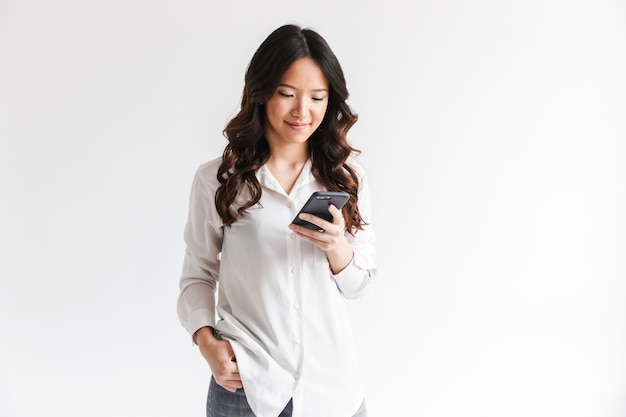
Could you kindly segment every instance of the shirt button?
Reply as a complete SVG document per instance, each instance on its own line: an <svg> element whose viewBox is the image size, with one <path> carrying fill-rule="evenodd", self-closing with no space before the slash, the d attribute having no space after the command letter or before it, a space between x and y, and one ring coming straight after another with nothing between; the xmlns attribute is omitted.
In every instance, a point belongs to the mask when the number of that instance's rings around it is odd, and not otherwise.
<svg viewBox="0 0 626 417"><path fill-rule="evenodd" d="M301 342L302 341L298 338L297 337L294 341L294 342L295 345L299 345Z"/></svg>
<svg viewBox="0 0 626 417"><path fill-rule="evenodd" d="M296 380L300 378L300 373L296 373L295 372L294 377Z"/></svg>
<svg viewBox="0 0 626 417"><path fill-rule="evenodd" d="M293 267L291 271L294 275L298 273L299 269L297 267Z"/></svg>
<svg viewBox="0 0 626 417"><path fill-rule="evenodd" d="M288 202L287 205L288 208L292 208L293 207L293 203L292 202Z"/></svg>
<svg viewBox="0 0 626 417"><path fill-rule="evenodd" d="M295 303L293 307L294 307L294 309L298 310L300 307L299 303Z"/></svg>
<svg viewBox="0 0 626 417"><path fill-rule="evenodd" d="M292 240L295 240L297 236L295 233L292 233L290 236Z"/></svg>

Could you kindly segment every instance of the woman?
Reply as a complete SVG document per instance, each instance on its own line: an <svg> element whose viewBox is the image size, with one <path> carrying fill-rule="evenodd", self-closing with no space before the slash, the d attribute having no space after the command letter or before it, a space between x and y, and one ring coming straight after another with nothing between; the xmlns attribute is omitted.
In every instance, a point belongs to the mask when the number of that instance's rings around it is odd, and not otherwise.
<svg viewBox="0 0 626 417"><path fill-rule="evenodd" d="M188 223L185 230L186 251L178 301L178 316L210 366L212 376L207 403L207 416L279 416L346 417L367 415L345 300L363 296L376 272L373 257L374 234L369 224L371 212L370 197L365 173L354 157L359 151L348 145L347 134L358 118L346 103L348 92L340 64L325 40L317 32L286 24L269 35L255 53L246 72L241 109L223 130L228 142L222 156L199 166L192 185ZM313 191L347 191L349 199L341 211L329 205L332 222L310 215L301 218L320 227L314 230L290 223Z"/></svg>

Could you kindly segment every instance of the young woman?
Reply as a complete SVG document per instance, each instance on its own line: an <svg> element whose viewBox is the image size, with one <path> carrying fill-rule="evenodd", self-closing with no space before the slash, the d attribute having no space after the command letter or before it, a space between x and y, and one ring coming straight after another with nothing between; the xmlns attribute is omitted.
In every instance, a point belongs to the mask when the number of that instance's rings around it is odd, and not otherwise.
<svg viewBox="0 0 626 417"><path fill-rule="evenodd" d="M207 403L207 416L284 416L339 417L366 416L365 404L345 300L363 296L375 274L371 205L366 174L355 158L358 151L347 142L347 133L358 118L346 103L348 92L341 65L324 39L317 32L287 24L273 31L258 48L249 64L239 113L227 124L224 133L228 141L222 156L199 166L192 185L188 223L185 230L186 249L178 303L178 316L210 366L212 376ZM315 230L290 223L311 194L319 190L347 192L350 197L341 211L331 204L332 222L307 214L300 217L320 227Z"/></svg>

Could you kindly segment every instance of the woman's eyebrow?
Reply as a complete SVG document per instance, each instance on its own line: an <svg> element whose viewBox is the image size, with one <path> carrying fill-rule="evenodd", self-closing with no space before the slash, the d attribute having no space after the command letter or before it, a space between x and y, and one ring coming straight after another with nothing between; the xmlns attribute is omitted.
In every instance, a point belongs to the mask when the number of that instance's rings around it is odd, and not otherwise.
<svg viewBox="0 0 626 417"><path fill-rule="evenodd" d="M286 87L292 89L297 90L299 89L291 85L283 83L282 83L277 86L282 87ZM320 88L311 90L309 91L316 92L328 92L328 89L324 88Z"/></svg>

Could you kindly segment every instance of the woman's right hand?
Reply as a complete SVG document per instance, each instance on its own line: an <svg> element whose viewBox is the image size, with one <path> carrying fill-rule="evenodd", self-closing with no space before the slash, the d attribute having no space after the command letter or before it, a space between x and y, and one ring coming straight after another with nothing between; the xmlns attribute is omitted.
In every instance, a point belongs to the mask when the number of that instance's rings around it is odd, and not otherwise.
<svg viewBox="0 0 626 417"><path fill-rule="evenodd" d="M220 340L215 337L212 328L208 327L203 327L194 333L194 338L199 348L202 355L209 364L212 374L217 383L225 389L234 393L237 389L242 388L242 384L235 356L229 341L225 340Z"/></svg>

